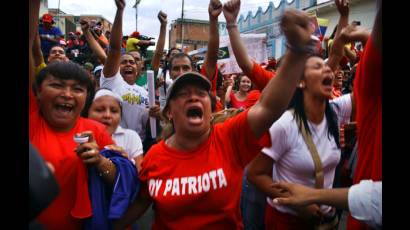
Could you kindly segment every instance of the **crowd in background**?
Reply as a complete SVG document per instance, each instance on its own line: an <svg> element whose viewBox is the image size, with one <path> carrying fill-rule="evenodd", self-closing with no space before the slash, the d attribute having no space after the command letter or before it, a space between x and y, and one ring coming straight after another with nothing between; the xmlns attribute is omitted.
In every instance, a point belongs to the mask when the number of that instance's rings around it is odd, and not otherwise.
<svg viewBox="0 0 410 230"><path fill-rule="evenodd" d="M51 171L59 190L50 200L34 208L31 218L46 229L185 229L335 229L339 228L355 229L382 228L381 193L382 172L381 167L381 10L379 6L372 32L366 31L349 18L349 1L335 0L340 19L330 37L316 38L311 36L312 30L307 14L297 10L286 10L281 20L281 30L287 41L287 52L278 59L270 57L267 63L257 63L248 56L236 23L241 4L239 0L231 0L223 4L218 0L209 0L209 36L207 52L200 66L197 59L174 47L164 52L167 17L165 12L159 12L160 32L156 43L136 31L129 35L122 33L125 0L115 0L116 12L111 31L103 31L101 22L81 20L81 31L71 32L65 38L50 14L39 15L39 0L30 2L30 66L29 139L36 155L40 156ZM224 15L233 53L242 72L227 74L217 56L219 45L218 18ZM147 71L154 71L155 102L149 100ZM152 59L147 59L147 47L156 45ZM151 130L151 119L156 123L156 130Z"/></svg>

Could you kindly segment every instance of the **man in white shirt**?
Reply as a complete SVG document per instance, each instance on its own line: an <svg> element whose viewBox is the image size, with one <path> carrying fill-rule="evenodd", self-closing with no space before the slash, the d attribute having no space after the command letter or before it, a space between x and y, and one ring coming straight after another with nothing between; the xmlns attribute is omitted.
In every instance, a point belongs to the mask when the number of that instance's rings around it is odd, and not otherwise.
<svg viewBox="0 0 410 230"><path fill-rule="evenodd" d="M159 106L155 106L149 109L148 92L143 88L135 83L139 74L140 69L133 56L129 54L121 55L122 29L122 18L125 5L120 2L116 2L117 6L117 10L113 25L111 32L110 47L104 67L101 75L100 84L100 88L107 88L118 94L122 99L124 103L122 109L123 115L121 123L121 127L135 130L139 135L142 141L145 141L147 123L149 115L154 116L159 116Z"/></svg>

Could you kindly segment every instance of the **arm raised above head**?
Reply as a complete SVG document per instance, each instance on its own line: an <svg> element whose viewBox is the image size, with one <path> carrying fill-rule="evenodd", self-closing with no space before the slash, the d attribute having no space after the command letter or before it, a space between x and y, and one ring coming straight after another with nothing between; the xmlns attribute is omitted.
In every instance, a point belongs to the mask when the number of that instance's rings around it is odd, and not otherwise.
<svg viewBox="0 0 410 230"><path fill-rule="evenodd" d="M288 42L288 48L283 58L281 65L278 70L276 77L271 79L268 84L263 90L259 100L248 112L248 121L256 137L260 137L263 133L267 131L272 124L279 118L286 109L295 91L297 85L302 75L308 55L308 50L307 48L311 42L311 36L312 30L309 23L309 18L307 14L303 12L295 10L287 10L284 14L281 23L282 30Z"/></svg>
<svg viewBox="0 0 410 230"><path fill-rule="evenodd" d="M218 19L218 17L222 11L222 3L218 0L210 0L208 9L210 22L209 37L208 44L208 48L204 62L204 65L206 76L210 81L215 76L216 66L218 57L219 43Z"/></svg>
<svg viewBox="0 0 410 230"><path fill-rule="evenodd" d="M110 46L106 61L104 65L103 73L105 77L109 78L114 76L118 71L120 64L121 53L122 35L123 15L125 4L125 0L115 0L116 5L117 9L114 21L111 32L110 42L109 46Z"/></svg>

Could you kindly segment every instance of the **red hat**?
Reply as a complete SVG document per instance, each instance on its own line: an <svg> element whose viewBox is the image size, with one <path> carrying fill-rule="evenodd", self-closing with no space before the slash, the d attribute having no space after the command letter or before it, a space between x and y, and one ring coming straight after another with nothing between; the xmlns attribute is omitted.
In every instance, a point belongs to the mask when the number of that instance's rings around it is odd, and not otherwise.
<svg viewBox="0 0 410 230"><path fill-rule="evenodd" d="M47 13L42 16L42 21L45 22L52 23L53 21L53 16Z"/></svg>
<svg viewBox="0 0 410 230"><path fill-rule="evenodd" d="M130 37L137 38L140 36L139 32L136 31L134 32L130 35Z"/></svg>

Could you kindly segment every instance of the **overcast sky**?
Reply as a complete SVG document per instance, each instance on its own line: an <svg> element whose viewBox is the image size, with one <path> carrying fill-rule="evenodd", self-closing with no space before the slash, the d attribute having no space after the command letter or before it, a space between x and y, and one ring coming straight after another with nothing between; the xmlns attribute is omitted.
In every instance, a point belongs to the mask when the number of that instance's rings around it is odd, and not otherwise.
<svg viewBox="0 0 410 230"><path fill-rule="evenodd" d="M138 30L141 34L157 38L158 37L160 24L157 18L157 14L161 10L168 14L168 26L167 31L169 30L169 26L172 22L174 20L181 17L182 0L141 0L138 10ZM61 10L68 14L80 15L81 14L97 14L102 15L112 23L115 15L116 6L114 0L53 0L48 0L48 8L58 8L58 3L60 2L60 10ZM209 0L184 0L184 18L208 20L208 8ZM123 34L131 34L135 29L136 14L134 6L135 4L135 0L126 0L126 5L124 13ZM269 0L242 0L240 14L244 14L245 17L248 11L252 11L254 16L258 7L261 6L263 11L265 11L269 4ZM219 21L225 21L222 13L219 17ZM281 0L272 0L272 1L276 6ZM228 0L221 0L222 4ZM168 40L168 31L166 40ZM166 47L168 47L168 42L166 43Z"/></svg>

